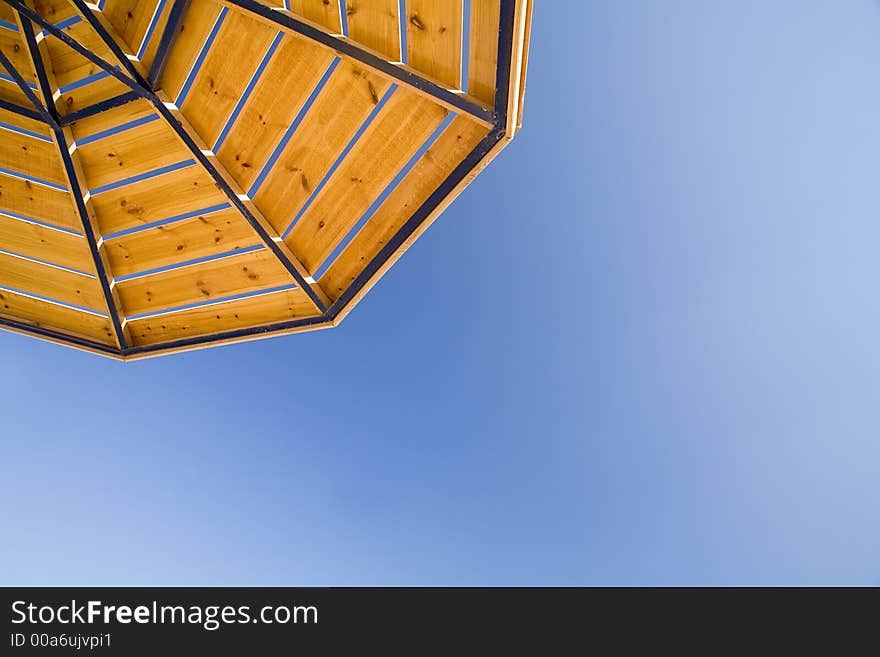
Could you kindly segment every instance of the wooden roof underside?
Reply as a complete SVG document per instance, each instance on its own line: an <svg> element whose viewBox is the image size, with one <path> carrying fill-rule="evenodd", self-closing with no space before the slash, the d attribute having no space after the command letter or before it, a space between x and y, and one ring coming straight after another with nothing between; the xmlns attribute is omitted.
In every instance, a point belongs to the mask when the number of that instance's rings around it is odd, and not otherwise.
<svg viewBox="0 0 880 657"><path fill-rule="evenodd" d="M122 359L127 359L337 325L375 282L513 136L520 125L531 0L285 0L107 0L93 5L80 0L1 0L0 13L0 327Z"/></svg>

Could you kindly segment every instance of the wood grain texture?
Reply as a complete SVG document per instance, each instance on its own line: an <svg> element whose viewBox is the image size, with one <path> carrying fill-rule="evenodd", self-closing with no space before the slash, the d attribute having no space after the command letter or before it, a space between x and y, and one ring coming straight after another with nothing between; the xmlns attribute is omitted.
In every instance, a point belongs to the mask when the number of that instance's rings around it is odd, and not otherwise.
<svg viewBox="0 0 880 657"><path fill-rule="evenodd" d="M5 290L0 290L0 316L20 322L61 332L109 345L115 345L112 329L107 318L61 306Z"/></svg>
<svg viewBox="0 0 880 657"><path fill-rule="evenodd" d="M79 147L77 151L79 155L89 189L92 189L190 159L191 155L180 143L176 135L167 124L160 120L126 130L109 137Z"/></svg>
<svg viewBox="0 0 880 657"><path fill-rule="evenodd" d="M207 145L213 145L265 54L277 31L241 13L230 12L226 17L209 52L202 65L185 100L180 109Z"/></svg>
<svg viewBox="0 0 880 657"><path fill-rule="evenodd" d="M198 164L189 167L102 193L92 198L100 230L104 235L172 218L191 211L198 211L224 203L228 199L218 189L212 178Z"/></svg>
<svg viewBox="0 0 880 657"><path fill-rule="evenodd" d="M346 146L390 86L387 80L369 73L363 68L348 62L343 62L337 67L294 135L282 152L277 162L254 197L254 202L278 232L283 233Z"/></svg>
<svg viewBox="0 0 880 657"><path fill-rule="evenodd" d="M302 216L286 240L291 249L309 270L314 272L411 158L440 124L447 114L444 108L404 89L398 88L320 193Z"/></svg>
<svg viewBox="0 0 880 657"><path fill-rule="evenodd" d="M382 54L390 61L401 61L399 9L397 0L346 0L346 12L350 38Z"/></svg>
<svg viewBox="0 0 880 657"><path fill-rule="evenodd" d="M494 106L497 72L497 60L500 24L500 0L481 0L471 2L469 49L469 79L468 94Z"/></svg>
<svg viewBox="0 0 880 657"><path fill-rule="evenodd" d="M341 33L341 20L339 12L339 4L338 0L290 0L290 10L294 13L308 20L323 26L335 33Z"/></svg>
<svg viewBox="0 0 880 657"><path fill-rule="evenodd" d="M451 110L414 85L364 65L223 0L192 0L177 35L157 94L213 167L282 254L270 250L204 167L196 164L113 190L85 195L86 210L99 236L98 253L114 283L110 294L126 315L152 314L126 323L128 344L151 345L200 336L225 342L259 338L223 333L317 316L316 306L301 289L267 292L295 282L278 257L288 258L303 277L330 265L314 288L325 305L340 297L432 195L489 131L488 122L458 116L392 190L389 186ZM0 316L116 346L109 318L66 308L58 303L87 307L105 316L107 307L85 238L11 217L16 214L79 232L83 226L67 193L0 172L0 286L25 291L0 297ZM478 103L495 103L500 0L474 0L466 17L460 0L347 0L349 39L393 62L400 62L401 28L406 30L408 70L452 90L465 86ZM90 137L156 112L147 102L137 101L82 120L66 130L83 183L91 189L195 158L162 118L88 143ZM521 119L531 1L516 0L511 71L510 115L505 138L443 198L337 314L317 326L336 325L477 173L508 143ZM16 127L50 135L41 123L0 109L0 167L63 185L66 181L55 144L18 133ZM159 0L109 0L97 20L106 22L129 54L138 51ZM50 84L71 84L101 70L53 37L45 37L39 47L51 56ZM127 91L127 87L109 77L60 94L59 109L64 114ZM341 30L338 1L291 0L290 13L334 35ZM174 103L224 5L225 18L180 107ZM81 21L64 29L109 62L114 58L88 23ZM69 0L36 0L37 9L56 23L76 13ZM20 38L13 32L0 30L0 48L23 61ZM394 83L398 86L354 144L352 139ZM152 58L171 5L169 1L143 59ZM461 80L463 29L468 29L468 81ZM339 61L307 111L303 107L336 57ZM7 85L9 96L27 107L27 100L14 85ZM388 197L369 217L364 215L384 192ZM58 300L52 304L27 297L27 293ZM267 48L279 37L278 48L266 61ZM220 255L224 257L187 266L191 260ZM298 219L285 242L277 237ZM264 0L264 4L282 9L282 0ZM236 301L225 300L244 293L253 295ZM267 64L257 79L253 76L263 61ZM295 133L288 129L303 114ZM315 329L295 327L281 333Z"/></svg>
<svg viewBox="0 0 880 657"><path fill-rule="evenodd" d="M148 101L140 99L80 120L70 125L75 139L80 140L114 128L118 126L156 114L154 107Z"/></svg>
<svg viewBox="0 0 880 657"><path fill-rule="evenodd" d="M15 83L4 80L0 80L0 99L11 103L30 111L34 106L21 90Z"/></svg>
<svg viewBox="0 0 880 657"><path fill-rule="evenodd" d="M238 118L218 152L219 159L243 189L250 188L285 133L300 111L333 59L333 54L327 50L303 40L285 37L242 110Z"/></svg>
<svg viewBox="0 0 880 657"><path fill-rule="evenodd" d="M38 179L65 186L67 182L63 170L61 160L53 143L44 141L30 136L4 131L0 140L0 167L25 174Z"/></svg>
<svg viewBox="0 0 880 657"><path fill-rule="evenodd" d="M205 301L214 300L245 293L295 283L289 273L266 248L259 251L230 256L193 266L187 266L116 283L122 303L127 315L141 314Z"/></svg>
<svg viewBox="0 0 880 657"><path fill-rule="evenodd" d="M456 117L373 215L331 265L321 279L322 286L334 300L338 298L411 216L442 183L488 132L486 128L461 117Z"/></svg>
<svg viewBox="0 0 880 657"><path fill-rule="evenodd" d="M0 49L3 53L11 62L24 79L32 83L36 83L36 77L30 65L25 44L19 33L4 29L0 29ZM5 76L9 76L8 72L4 67L0 66L0 72Z"/></svg>
<svg viewBox="0 0 880 657"><path fill-rule="evenodd" d="M211 0L191 0L182 20L158 84L166 93L172 99L177 97L210 32L220 13L221 5Z"/></svg>
<svg viewBox="0 0 880 657"><path fill-rule="evenodd" d="M461 89L462 49L462 12L463 4L461 0L406 0L407 13L406 18L408 61L410 66L454 89Z"/></svg>
<svg viewBox="0 0 880 657"><path fill-rule="evenodd" d="M162 35L166 27L173 5L173 1L169 0L165 5L157 19L153 32L146 44L141 60L145 70L149 71L155 58L156 53L160 44Z"/></svg>
<svg viewBox="0 0 880 657"><path fill-rule="evenodd" d="M297 289L250 297L240 300L209 305L189 310L129 321L135 345L148 345L197 336L202 336L249 327L253 327L315 316L315 310L305 293Z"/></svg>
<svg viewBox="0 0 880 657"><path fill-rule="evenodd" d="M10 218L0 215L0 249L70 268L87 273L94 273L93 261L85 238L72 235L38 225Z"/></svg>
<svg viewBox="0 0 880 657"><path fill-rule="evenodd" d="M17 127L49 137L50 132L48 126L41 121L34 120L11 111L0 109L0 122Z"/></svg>
<svg viewBox="0 0 880 657"><path fill-rule="evenodd" d="M122 38L131 52L137 52L146 33L151 19L158 5L158 0L106 0L103 10L104 14Z"/></svg>
<svg viewBox="0 0 880 657"><path fill-rule="evenodd" d="M67 192L61 191L0 173L0 212L8 212L79 232L83 231L81 223Z"/></svg>
<svg viewBox="0 0 880 657"><path fill-rule="evenodd" d="M56 106L61 115L65 116L81 109L91 106L129 91L129 87L112 77L106 77L77 88L63 93L58 99Z"/></svg>
<svg viewBox="0 0 880 657"><path fill-rule="evenodd" d="M9 287L52 299L106 313L106 305L97 279L9 255L0 252L0 286Z"/></svg>
<svg viewBox="0 0 880 657"><path fill-rule="evenodd" d="M168 266L173 264L253 246L259 243L259 239L251 227L241 217L237 210L228 209L195 217L105 241L114 275L122 276Z"/></svg>

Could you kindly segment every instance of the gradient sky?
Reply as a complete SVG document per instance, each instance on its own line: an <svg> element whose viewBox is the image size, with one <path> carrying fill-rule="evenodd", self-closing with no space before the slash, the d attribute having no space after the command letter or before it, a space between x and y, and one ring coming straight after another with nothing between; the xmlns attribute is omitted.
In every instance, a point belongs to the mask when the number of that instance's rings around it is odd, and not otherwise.
<svg viewBox="0 0 880 657"><path fill-rule="evenodd" d="M871 0L619 1L537 2L524 130L337 329L126 364L0 332L0 583L21 585L880 584L880 345L880 184L880 4Z"/></svg>

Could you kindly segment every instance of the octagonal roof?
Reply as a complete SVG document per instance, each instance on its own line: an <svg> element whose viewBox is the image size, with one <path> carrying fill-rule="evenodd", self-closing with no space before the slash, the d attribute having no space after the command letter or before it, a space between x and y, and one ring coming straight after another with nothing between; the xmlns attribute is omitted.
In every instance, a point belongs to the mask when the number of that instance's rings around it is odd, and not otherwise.
<svg viewBox="0 0 880 657"><path fill-rule="evenodd" d="M81 0L1 0L0 19L0 327L125 360L248 339L335 326L468 183L512 139L520 125L531 12L531 0L107 0L92 5Z"/></svg>

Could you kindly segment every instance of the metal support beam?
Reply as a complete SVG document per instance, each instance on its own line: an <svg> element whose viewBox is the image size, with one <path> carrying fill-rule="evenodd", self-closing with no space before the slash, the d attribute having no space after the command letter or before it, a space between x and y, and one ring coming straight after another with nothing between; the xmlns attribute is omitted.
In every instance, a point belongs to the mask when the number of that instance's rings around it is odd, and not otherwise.
<svg viewBox="0 0 880 657"><path fill-rule="evenodd" d="M14 332L26 334L46 340L72 346L89 351L99 353L103 355L118 358L122 355L121 351L107 345L70 334L60 332L41 326L33 325L0 316L0 326Z"/></svg>
<svg viewBox="0 0 880 657"><path fill-rule="evenodd" d="M120 313L111 287L109 274L105 267L103 258L98 245L96 236L89 213L83 198L83 189L78 176L64 131L61 127L53 127L53 135L58 147L71 190L71 194L77 209L95 266L98 279L100 283L116 339L121 349L125 349L127 345L125 330L120 321Z"/></svg>
<svg viewBox="0 0 880 657"><path fill-rule="evenodd" d="M60 117L60 124L64 127L72 124L78 121L127 104L143 98L132 90L114 97L86 107L82 108L64 116Z"/></svg>
<svg viewBox="0 0 880 657"><path fill-rule="evenodd" d="M497 59L496 88L494 105L496 116L496 125L502 130L506 129L509 106L510 86L510 81L516 14L516 0L500 0L501 12L499 26L499 37Z"/></svg>
<svg viewBox="0 0 880 657"><path fill-rule="evenodd" d="M322 313L326 311L329 300L317 284L312 285L306 280L310 275L308 271L295 257L267 222L240 192L234 189L229 178L219 168L219 162L214 164L191 133L173 113L166 103L149 88L126 75L49 22L28 8L19 0L6 0L23 14L38 24L48 33L60 39L77 52L129 87L133 92L152 103L160 115L174 131L200 165L211 175L218 187L251 226L263 242ZM94 29L101 38L109 46L112 38L99 23ZM121 57L126 57L117 44L116 49L121 53Z"/></svg>
<svg viewBox="0 0 880 657"><path fill-rule="evenodd" d="M122 351L123 356L141 356L153 353L179 350L217 342L232 341L261 336L267 336L273 333L294 331L298 329L317 328L328 328L332 326L324 315L298 319L272 325L227 331L222 333L180 339L169 342L152 345L135 346Z"/></svg>
<svg viewBox="0 0 880 657"><path fill-rule="evenodd" d="M505 137L506 116L509 93L509 76L505 78L499 72L496 95L502 111L497 118L498 123L415 212L370 262L345 291L328 309L324 317L309 318L288 321L266 326L242 329L204 336L182 339L167 343L129 348L123 356L138 356L218 342L322 326L326 322L333 324L343 315L362 292L418 231L423 229L446 198L477 172L501 145ZM502 68L509 73L513 49L515 0L502 0L502 10L498 60Z"/></svg>
<svg viewBox="0 0 880 657"><path fill-rule="evenodd" d="M406 243L408 239L418 231L445 199L471 175L505 137L509 99L510 81L516 8L516 0L501 0L501 10L498 48L495 105L496 109L495 126L473 150L400 228L394 236L390 239L329 309L327 316L334 320L360 293Z"/></svg>
<svg viewBox="0 0 880 657"><path fill-rule="evenodd" d="M44 116L40 114L37 110L24 107L8 101L0 99L0 109L12 112L24 117L39 121L45 121Z"/></svg>
<svg viewBox="0 0 880 657"><path fill-rule="evenodd" d="M115 35L111 36L110 32L113 28L101 14L100 16L88 8L83 0L70 0L78 13L102 38L105 44L122 67L134 81L144 88L152 88L135 65L121 47Z"/></svg>
<svg viewBox="0 0 880 657"><path fill-rule="evenodd" d="M348 311L351 305L400 252L411 238L423 229L450 195L466 183L503 145L509 109L510 75L514 47L516 0L501 0L501 6L495 110L489 110L468 97L453 93L419 76L398 64L389 62L345 39L334 36L285 12L271 9L253 0L222 0L226 3L268 20L286 30L310 38L393 78L399 82L435 97L438 101L493 127L487 135L412 215L335 302L328 307L286 255L284 242L277 243L272 234L248 206L253 204L232 187L223 170L214 165L182 118L177 117L178 108L160 98L151 87L161 73L161 64L152 66L148 82L126 74L90 51L24 5L20 0L4 0L64 43L130 88L131 92L60 119L66 125L83 116L90 116L106 109L141 98L148 99L248 222L322 312L319 316L142 346L122 346L117 353L106 346L18 323L0 319L0 324L85 348L123 356L139 356L219 342L332 325ZM115 57L128 57L98 21L95 30L111 49ZM64 165L73 184L77 176L67 148L61 148ZM172 29L166 28L162 38L167 44L164 59L180 24ZM97 248L91 226L83 223L94 256ZM60 145L66 144L62 128L58 125L52 129ZM106 271L101 270L99 277L103 285L107 284ZM171 12L185 4L185 0L178 0ZM85 6L82 0L71 0L76 4ZM96 266L101 266L100 258L96 256ZM181 17L185 6L178 11Z"/></svg>
<svg viewBox="0 0 880 657"><path fill-rule="evenodd" d="M401 63L389 61L351 40L333 34L313 24L302 21L293 14L284 10L271 8L254 0L223 0L224 4L229 5L270 22L287 31L292 32L312 40L330 48L341 55L355 60L390 77L400 85L414 89L426 94L457 112L469 115L487 125L496 123L496 113L469 96L449 89L422 76Z"/></svg>
<svg viewBox="0 0 880 657"><path fill-rule="evenodd" d="M454 189L471 173L503 137L503 131L496 128L488 134L414 213L372 259L329 309L328 317L333 320L358 295L361 290L422 224Z"/></svg>
<svg viewBox="0 0 880 657"><path fill-rule="evenodd" d="M190 152L193 158L210 174L218 188L226 195L230 202L240 213L308 296L321 313L325 313L329 301L317 283L311 284L306 280L311 274L297 259L274 229L244 193L213 154L209 156L195 138L195 131L185 124L182 117L178 118L165 102L154 95L152 99L157 110L174 131Z"/></svg>
<svg viewBox="0 0 880 657"><path fill-rule="evenodd" d="M112 287L104 254L98 240L93 214L90 210L89 202L85 201L85 190L79 170L77 157L71 147L70 128L63 128L57 118L57 114L53 111L49 122L52 127L52 135L62 161L68 184L69 193L78 214L102 291L115 338L120 350L127 348L127 333L121 318L119 300ZM52 103L55 84L52 74L45 64L45 43L37 43L31 23L22 11L16 14L17 23L27 42L29 60L38 80L40 92L48 107Z"/></svg>
<svg viewBox="0 0 880 657"><path fill-rule="evenodd" d="M164 29L148 75L148 80L152 88L156 89L159 80L162 74L171 47L180 27L185 12L189 5L189 0L175 0Z"/></svg>
<svg viewBox="0 0 880 657"><path fill-rule="evenodd" d="M0 49L0 64L13 78L31 103L32 103L42 119L47 123L53 126L57 124L46 108L39 100L34 92L28 85L19 71L14 66L5 54Z"/></svg>
<svg viewBox="0 0 880 657"><path fill-rule="evenodd" d="M53 125L60 125L60 118L54 102L54 95L44 63L34 33L32 23L16 11L16 21L25 39L29 55L37 77L38 85L46 105L46 109L53 119Z"/></svg>

